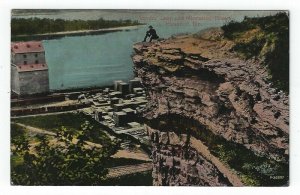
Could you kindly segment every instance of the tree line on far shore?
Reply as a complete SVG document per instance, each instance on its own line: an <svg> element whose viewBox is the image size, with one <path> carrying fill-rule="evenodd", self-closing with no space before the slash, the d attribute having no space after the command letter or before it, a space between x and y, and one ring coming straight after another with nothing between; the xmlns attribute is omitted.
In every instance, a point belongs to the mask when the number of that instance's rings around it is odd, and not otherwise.
<svg viewBox="0 0 300 195"><path fill-rule="evenodd" d="M58 19L38 18L13 18L11 22L11 32L12 36L21 35L29 35L49 33L82 30L95 30L107 28L118 27L137 25L141 25L136 19L135 21L129 20L106 20L102 18L95 20L68 20Z"/></svg>

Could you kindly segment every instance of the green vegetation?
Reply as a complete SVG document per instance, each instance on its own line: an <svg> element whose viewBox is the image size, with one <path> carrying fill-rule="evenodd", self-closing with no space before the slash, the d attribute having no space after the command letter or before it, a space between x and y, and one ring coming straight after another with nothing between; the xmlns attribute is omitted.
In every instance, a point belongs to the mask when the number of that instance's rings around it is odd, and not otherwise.
<svg viewBox="0 0 300 195"><path fill-rule="evenodd" d="M35 127L50 131L56 132L60 129L59 128L63 126L71 131L75 132L79 129L83 128L86 132L87 138L90 141L102 144L102 145L107 143L110 139L104 131L100 128L98 123L82 113L77 114L73 113L64 113L62 114L41 116L27 117L12 119L12 122L15 122ZM86 127L82 127L82 124L89 124L91 125L86 125ZM15 129L11 132L16 131Z"/></svg>
<svg viewBox="0 0 300 195"><path fill-rule="evenodd" d="M11 124L11 145L13 146L12 149L15 150L18 148L13 148L17 145L20 145L26 138L27 140L26 130L25 132L24 128L16 124ZM23 162L23 158L20 156L16 155L12 155L11 158L11 163L12 169L16 167L17 166L21 165ZM19 146L19 150L20 149L24 147Z"/></svg>
<svg viewBox="0 0 300 195"><path fill-rule="evenodd" d="M56 144L51 143L51 139L47 136L38 136L39 143L35 145L30 146L29 141L24 135L13 141L12 154L13 156L12 161L18 159L18 163L14 163L12 166L11 175L11 180L14 185L100 185L106 180L107 169L104 167L106 159L116 152L116 148L114 143L106 147L88 147L85 143L85 130L80 130L76 132L68 130L63 127L56 133L58 134L54 137L58 140ZM74 139L78 139L78 143L74 143Z"/></svg>
<svg viewBox="0 0 300 195"><path fill-rule="evenodd" d="M21 35L29 35L40 34L60 32L68 31L87 30L95 30L107 28L118 27L137 25L141 24L137 21L125 20L106 20L102 18L95 20L65 20L61 19L33 18L13 18L11 22L11 30L12 36Z"/></svg>
<svg viewBox="0 0 300 195"><path fill-rule="evenodd" d="M244 146L231 141L227 141L222 137L214 134L196 121L178 115L172 114L174 115L166 115L159 118L155 120L152 120L150 126L157 129L164 130L171 130L176 132L180 134L185 133L192 135L197 138L201 140L209 149L213 155L214 155L231 168L241 174L241 178L246 185L253 186L283 186L288 184L289 178L289 167L287 163L283 163L272 160L265 157L255 155L252 151L248 149ZM283 176L279 179L274 179L274 176Z"/></svg>
<svg viewBox="0 0 300 195"><path fill-rule="evenodd" d="M285 92L289 92L289 16L284 11L283 13L279 13L273 16L260 17L254 18L245 17L243 21L239 22L232 21L222 27L224 33L224 37L234 41L235 43L233 50L237 52L246 59L252 58L253 57L260 60L268 67L270 75L270 80L274 83L276 87L285 91Z"/></svg>
<svg viewBox="0 0 300 195"><path fill-rule="evenodd" d="M33 14L33 13L35 14L42 13L55 14L61 12L59 11L64 11L60 9L13 9L12 11L12 15L25 14Z"/></svg>
<svg viewBox="0 0 300 195"><path fill-rule="evenodd" d="M23 128L20 126L16 124L11 124L11 135L12 141L17 138L21 136L24 136L24 128Z"/></svg>
<svg viewBox="0 0 300 195"><path fill-rule="evenodd" d="M281 163L264 157L255 155L252 151L243 146L243 145L228 141L221 137L214 134L208 130L204 127L196 128L191 127L191 134L193 134L201 139L213 154L230 167L243 175L241 178L245 184L252 186L280 186L287 185L289 176L288 164ZM285 176L284 178L279 180L275 180L270 177L275 175Z"/></svg>
<svg viewBox="0 0 300 195"><path fill-rule="evenodd" d="M95 121L83 114L64 113L55 115L41 116L12 119L12 121L39 128L51 131L56 132L56 136L44 136L33 134L29 131L15 123L11 123L11 180L14 185L152 185L152 180L151 173L140 173L124 176L117 178L106 178L108 168L117 166L132 165L146 162L142 160L119 158L110 157L117 151L119 147L117 142L113 141L106 135ZM86 140L102 144L101 148L93 148L84 146ZM80 140L76 144L71 141L75 139Z"/></svg>

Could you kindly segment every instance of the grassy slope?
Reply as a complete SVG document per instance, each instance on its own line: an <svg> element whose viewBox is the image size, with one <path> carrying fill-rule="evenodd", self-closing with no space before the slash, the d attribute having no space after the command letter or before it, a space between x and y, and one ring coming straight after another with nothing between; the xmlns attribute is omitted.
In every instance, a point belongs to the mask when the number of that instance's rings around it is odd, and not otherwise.
<svg viewBox="0 0 300 195"><path fill-rule="evenodd" d="M289 91L289 16L284 12L271 16L252 18L245 17L242 22L236 22L232 21L222 27L224 34L225 38L232 40L236 43L233 50L239 53L243 58L248 59L253 57L262 61L264 65L268 67L270 75L270 80L274 83L276 87L283 90L288 93Z"/></svg>
<svg viewBox="0 0 300 195"><path fill-rule="evenodd" d="M92 142L98 142L102 143L107 141L110 140L108 137L102 130L96 122L83 114L66 113L62 114L44 116L26 117L22 118L12 119L12 121L39 128L55 132L56 131L62 126L63 126L70 130L75 131L81 129L81 125L85 123L87 120L93 127L93 129L91 135L89 136Z"/></svg>

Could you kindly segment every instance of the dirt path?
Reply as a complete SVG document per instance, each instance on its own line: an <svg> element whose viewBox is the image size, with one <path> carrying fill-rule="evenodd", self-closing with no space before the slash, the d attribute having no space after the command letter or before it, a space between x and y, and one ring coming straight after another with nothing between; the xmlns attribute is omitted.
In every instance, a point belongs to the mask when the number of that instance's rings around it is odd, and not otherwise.
<svg viewBox="0 0 300 195"><path fill-rule="evenodd" d="M33 114L29 115L15 116L11 116L11 119L22 118L37 116L43 116L52 115L56 115L66 113L73 113L81 110L82 109L77 109L75 110L66 111L58 112L51 112L45 113Z"/></svg>
<svg viewBox="0 0 300 195"><path fill-rule="evenodd" d="M145 172L151 170L152 170L152 163L140 163L142 164L131 165L121 166L110 168L107 170L109 171L107 177L109 178L113 178L122 176L130 174L132 174L140 172Z"/></svg>
<svg viewBox="0 0 300 195"><path fill-rule="evenodd" d="M122 158L135 159L147 161L152 162L152 160L148 157L150 156L141 150L132 151L124 150L119 150L111 157L116 158Z"/></svg>
<svg viewBox="0 0 300 195"><path fill-rule="evenodd" d="M14 123L12 124L16 124L22 127L23 127L29 131L34 133L47 135L54 136L56 135L56 133L49 131L34 127L22 124L23 123Z"/></svg>
<svg viewBox="0 0 300 195"><path fill-rule="evenodd" d="M191 137L190 141L191 147L195 148L196 150L202 154L205 158L213 163L218 169L233 185L234 186L244 186L244 185L238 176L222 163L218 158L211 154L207 146L206 146L200 141L193 137Z"/></svg>
<svg viewBox="0 0 300 195"><path fill-rule="evenodd" d="M78 100L63 100L65 101L52 102L41 104L34 104L18 106L13 106L12 108L13 110L22 109L27 109L32 108L30 109L41 108L47 107L64 106L73 105L78 104Z"/></svg>
<svg viewBox="0 0 300 195"><path fill-rule="evenodd" d="M22 127L23 127L29 131L34 133L47 135L54 136L56 135L56 133L42 129L26 125L25 125L21 123L13 123L18 125ZM89 141L84 141L87 145L87 147L95 147L99 148L102 147L100 144L91 142ZM52 144L58 144L58 140L57 142L56 138L52 138L54 139L49 142ZM73 143L77 143L78 141L78 139L73 139L72 141Z"/></svg>

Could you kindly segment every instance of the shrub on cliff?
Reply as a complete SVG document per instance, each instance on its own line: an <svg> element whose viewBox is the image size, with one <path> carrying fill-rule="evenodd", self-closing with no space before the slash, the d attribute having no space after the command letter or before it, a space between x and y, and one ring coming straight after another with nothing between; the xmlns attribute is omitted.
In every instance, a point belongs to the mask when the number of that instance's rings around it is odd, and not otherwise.
<svg viewBox="0 0 300 195"><path fill-rule="evenodd" d="M270 80L280 89L282 89L287 92L289 91L289 17L286 12L282 12L273 16L259 17L253 18L245 17L242 22L236 22L232 21L222 27L224 33L224 37L234 41L235 43L233 50L240 54L244 58L248 59L253 57L262 61L268 68L270 75Z"/></svg>

